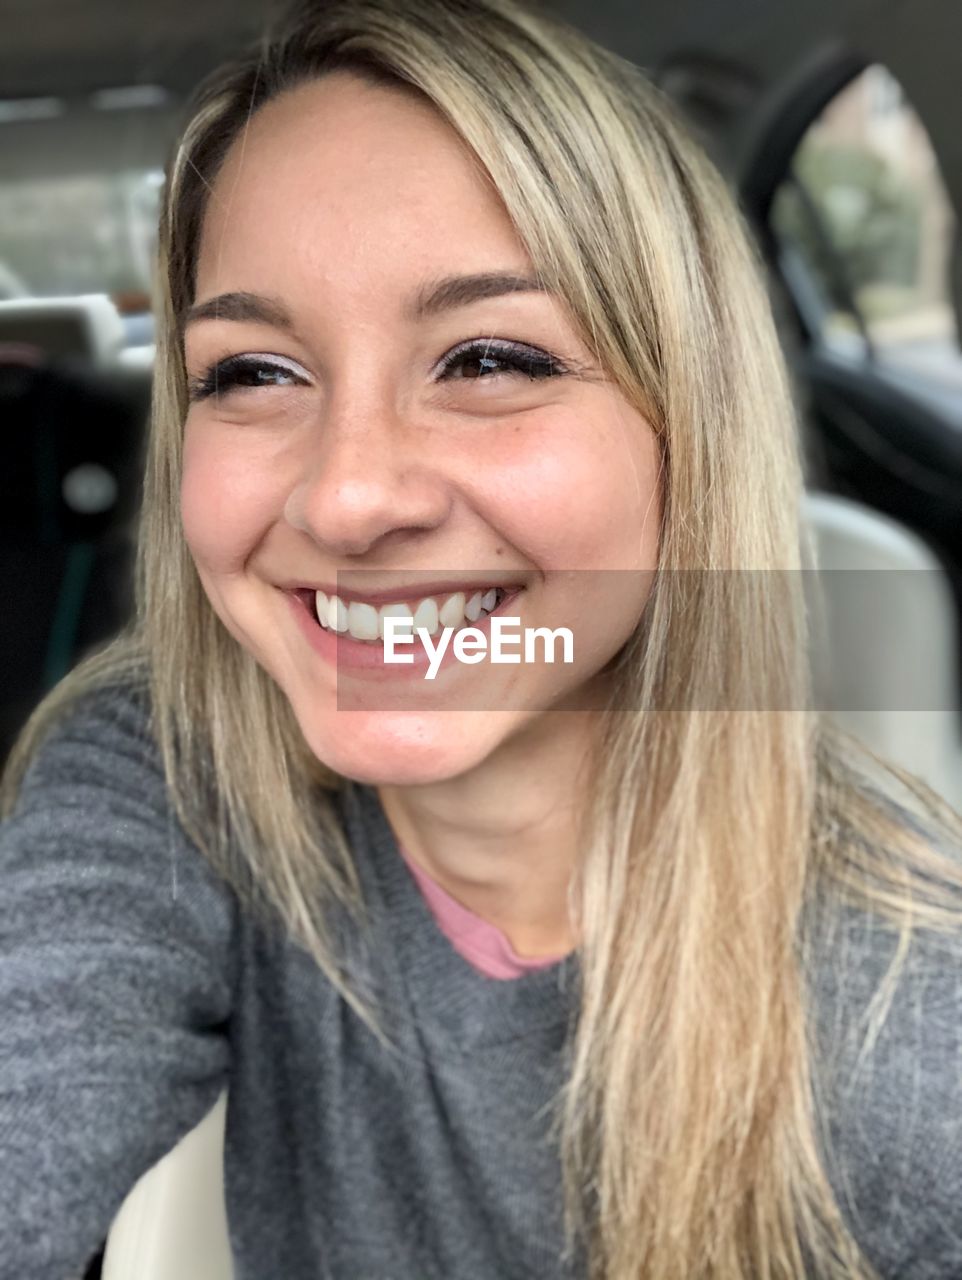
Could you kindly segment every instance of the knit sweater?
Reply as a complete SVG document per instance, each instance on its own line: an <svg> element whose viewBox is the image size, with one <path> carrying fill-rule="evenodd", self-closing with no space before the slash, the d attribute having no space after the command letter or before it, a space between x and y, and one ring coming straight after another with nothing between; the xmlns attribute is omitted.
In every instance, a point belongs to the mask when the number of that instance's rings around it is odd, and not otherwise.
<svg viewBox="0 0 962 1280"><path fill-rule="evenodd" d="M56 727L32 763L15 810L0 831L0 1280L75 1280L137 1178L202 1118L229 1082L225 1156L226 1201L237 1280L581 1280L585 1259L562 1260L561 1169L550 1126L550 1105L565 1077L565 1032L576 1006L578 953L507 982L488 978L457 953L439 927L404 860L373 788L347 782L336 800L373 922L370 942L356 948L382 1009L395 1052L385 1050L299 945L268 920L245 910L172 817L142 692L119 688L90 695ZM870 999L892 954L892 935L855 910L839 908L814 943L811 977L823 1124L830 1176L856 1237L884 1280L948 1280L962 1276L962 1000L958 944L919 938L881 1033L859 1063Z"/></svg>

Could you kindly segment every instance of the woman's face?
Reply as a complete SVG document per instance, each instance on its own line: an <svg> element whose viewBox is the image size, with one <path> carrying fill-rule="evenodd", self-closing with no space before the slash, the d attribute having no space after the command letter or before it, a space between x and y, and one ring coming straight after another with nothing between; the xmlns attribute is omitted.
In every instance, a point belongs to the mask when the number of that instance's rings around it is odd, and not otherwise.
<svg viewBox="0 0 962 1280"><path fill-rule="evenodd" d="M230 152L210 195L199 252L194 314L186 329L186 360L193 396L185 427L182 514L186 536L207 596L226 627L280 685L316 757L342 775L377 785L426 783L462 775L599 686L601 671L620 650L640 619L657 558L660 519L659 452L651 427L596 366L560 299L536 289L435 289L441 282L492 274L531 277L532 266L493 188L455 132L431 107L408 95L340 72L290 91L261 108ZM310 608L311 587L337 588L363 623L382 588L416 606L426 596L444 605L464 581L467 600L486 583L519 592L500 611L523 628L567 626L574 638L574 660L509 664L447 662L429 682L424 667L385 665L383 648L322 627ZM425 655L419 643L400 651Z"/></svg>

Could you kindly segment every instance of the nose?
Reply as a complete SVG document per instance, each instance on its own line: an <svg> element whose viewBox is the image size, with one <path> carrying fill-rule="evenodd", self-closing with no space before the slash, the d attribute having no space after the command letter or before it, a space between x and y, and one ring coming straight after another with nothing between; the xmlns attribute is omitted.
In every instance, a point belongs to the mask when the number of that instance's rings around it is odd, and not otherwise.
<svg viewBox="0 0 962 1280"><path fill-rule="evenodd" d="M344 404L339 408L329 405L317 427L315 442L300 464L298 477L285 502L284 517L290 525L309 536L333 557L358 556L406 531L421 531L439 526L446 516L451 501L440 473L416 438L418 430L385 405L358 407Z"/></svg>

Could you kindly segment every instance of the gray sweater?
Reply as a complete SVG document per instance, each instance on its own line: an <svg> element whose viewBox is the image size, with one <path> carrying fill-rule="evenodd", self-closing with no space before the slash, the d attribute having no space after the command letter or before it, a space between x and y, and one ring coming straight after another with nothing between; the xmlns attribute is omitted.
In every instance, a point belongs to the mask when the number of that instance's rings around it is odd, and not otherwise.
<svg viewBox="0 0 962 1280"><path fill-rule="evenodd" d="M462 959L439 929L399 853L374 789L349 783L338 801L377 929L369 963L400 1056L389 1057L300 947L244 910L172 819L141 695L119 690L95 694L53 732L29 772L16 812L0 831L0 1279L69 1280L80 1275L134 1181L202 1118L229 1080L225 1167L227 1206L238 1280L562 1280L583 1275L582 1260L563 1266L560 1171L548 1134L550 1102L564 1077L564 1034L574 1006L577 957L507 982L486 978ZM893 947L888 933L849 909L831 915L842 926L816 951L812 977L831 1177L857 1238L885 1280L962 1278L962 995L958 944L920 940L887 1021L867 1061L856 1066L866 1008Z"/></svg>

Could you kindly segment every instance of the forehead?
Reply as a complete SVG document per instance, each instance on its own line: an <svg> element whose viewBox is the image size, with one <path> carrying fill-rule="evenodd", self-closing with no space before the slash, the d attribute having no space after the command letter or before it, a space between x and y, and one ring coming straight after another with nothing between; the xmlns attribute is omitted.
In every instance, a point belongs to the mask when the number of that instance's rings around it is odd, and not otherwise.
<svg viewBox="0 0 962 1280"><path fill-rule="evenodd" d="M434 107L409 91L370 84L350 73L338 72L288 91L263 106L232 145L214 183L205 213L198 259L198 294L245 286L281 292L287 282L322 277L326 284L405 281L462 265L476 270L526 264L526 256L498 195L473 153Z"/></svg>

